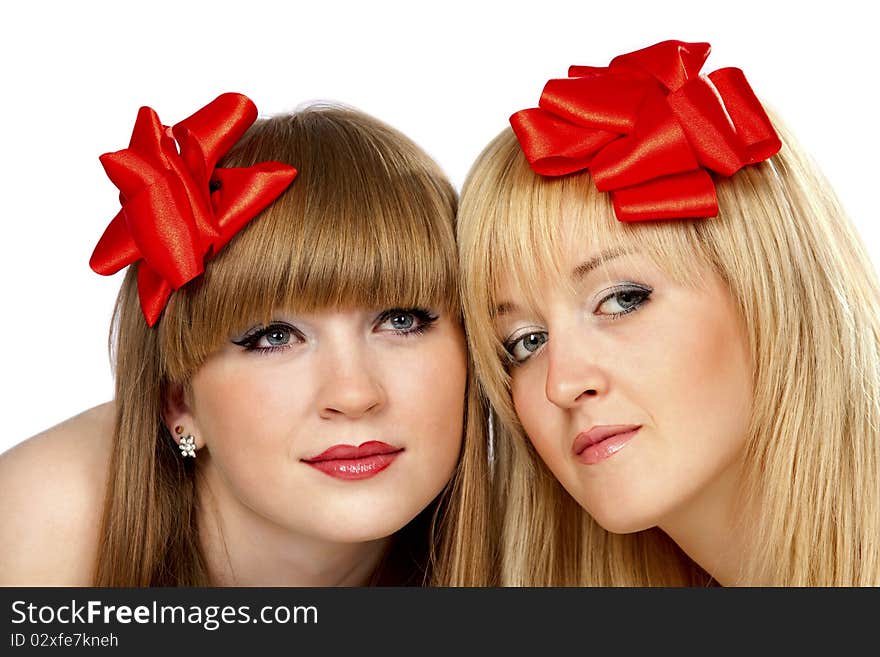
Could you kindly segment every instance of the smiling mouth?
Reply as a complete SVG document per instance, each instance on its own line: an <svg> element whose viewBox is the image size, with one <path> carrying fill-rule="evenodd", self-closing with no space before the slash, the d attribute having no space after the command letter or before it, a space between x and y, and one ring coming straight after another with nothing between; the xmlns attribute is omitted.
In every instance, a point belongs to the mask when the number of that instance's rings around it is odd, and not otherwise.
<svg viewBox="0 0 880 657"><path fill-rule="evenodd" d="M592 427L589 431L580 433L574 440L572 448L576 459L582 463L589 465L594 465L614 455L628 443L637 433L641 429L641 425L608 425Z"/></svg>
<svg viewBox="0 0 880 657"><path fill-rule="evenodd" d="M338 479L351 480L367 479L374 476L391 465L397 456L405 450L380 441L369 441L357 446L349 445L335 445L316 456L301 461L328 475Z"/></svg>

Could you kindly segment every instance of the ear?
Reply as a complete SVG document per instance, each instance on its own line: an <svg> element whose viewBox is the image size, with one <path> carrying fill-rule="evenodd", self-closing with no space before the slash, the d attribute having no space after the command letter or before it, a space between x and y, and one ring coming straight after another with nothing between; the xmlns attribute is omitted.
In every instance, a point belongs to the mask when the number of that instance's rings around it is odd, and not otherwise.
<svg viewBox="0 0 880 657"><path fill-rule="evenodd" d="M193 435L195 449L199 450L206 444L192 412L188 399L188 392L184 384L168 384L165 389L163 397L163 406L162 413L164 422L169 432L177 444L180 445L181 439Z"/></svg>

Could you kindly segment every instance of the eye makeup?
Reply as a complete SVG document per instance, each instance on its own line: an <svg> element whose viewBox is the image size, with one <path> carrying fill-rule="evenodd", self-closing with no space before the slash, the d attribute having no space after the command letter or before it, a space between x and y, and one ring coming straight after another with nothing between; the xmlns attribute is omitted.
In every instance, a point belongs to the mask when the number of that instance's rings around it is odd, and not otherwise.
<svg viewBox="0 0 880 657"><path fill-rule="evenodd" d="M593 312L594 315L607 317L611 319L616 319L637 310L649 301L654 289L644 285L632 282L628 282L613 287L609 290L603 291L603 295Z"/></svg>
<svg viewBox="0 0 880 657"><path fill-rule="evenodd" d="M431 329L440 316L427 309L415 307L416 308L394 308L383 311L378 317L375 323L377 330L388 323L389 328L385 329L399 334L409 336L422 334Z"/></svg>
<svg viewBox="0 0 880 657"><path fill-rule="evenodd" d="M273 322L266 326L258 326L251 329L241 337L233 340L233 344L243 347L246 351L260 353L274 352L288 349L291 345L291 339L302 342L306 339L301 332L291 325L283 322ZM265 338L266 346L261 344Z"/></svg>
<svg viewBox="0 0 880 657"><path fill-rule="evenodd" d="M591 314L602 319L615 320L638 310L648 303L654 288L640 283L628 281L606 289L598 294L599 298ZM549 339L549 331L537 326L527 326L516 331L501 342L508 355L506 366L515 367L524 363L540 350Z"/></svg>
<svg viewBox="0 0 880 657"><path fill-rule="evenodd" d="M246 352L268 353L286 350L298 343L306 342L304 333L288 322L274 321L266 325L259 325L252 328L240 337L233 339L231 343L244 348ZM432 328L439 317L436 313L424 308L390 308L379 313L373 321L373 331L403 336L413 336L423 334Z"/></svg>

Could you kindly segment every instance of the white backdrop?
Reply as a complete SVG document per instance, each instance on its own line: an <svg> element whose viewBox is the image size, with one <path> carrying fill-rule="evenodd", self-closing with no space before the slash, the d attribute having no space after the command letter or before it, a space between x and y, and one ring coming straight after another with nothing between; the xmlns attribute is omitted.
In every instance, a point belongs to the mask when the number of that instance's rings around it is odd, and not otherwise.
<svg viewBox="0 0 880 657"><path fill-rule="evenodd" d="M99 165L98 154L126 147L138 106L151 105L166 125L178 122L225 90L249 94L263 114L277 113L314 99L345 101L396 126L430 152L459 188L473 159L515 110L535 105L546 78L564 76L570 63L604 65L615 55L669 38L710 42L714 49L703 72L730 65L741 66L759 96L780 113L832 181L869 248L875 264L880 263L880 230L870 196L877 183L877 37L869 3L861 1L807 4L746 1L577 2L310 3L254 1L246 12L244 2L82 2L4 3L0 13L0 72L2 76L0 182L4 206L0 258L3 310L0 333L4 354L0 451L69 416L113 397L106 341L111 310L122 274L107 279L91 272L87 261L98 238L118 209L117 193Z"/></svg>

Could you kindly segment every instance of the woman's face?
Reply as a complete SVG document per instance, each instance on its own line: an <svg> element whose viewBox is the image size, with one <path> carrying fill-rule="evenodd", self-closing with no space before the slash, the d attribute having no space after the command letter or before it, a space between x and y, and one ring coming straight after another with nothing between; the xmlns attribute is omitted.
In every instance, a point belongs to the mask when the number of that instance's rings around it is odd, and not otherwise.
<svg viewBox="0 0 880 657"><path fill-rule="evenodd" d="M295 315L279 313L269 325L256 325L234 339L204 363L192 380L189 407L223 489L222 495L283 529L323 540L358 542L388 536L404 526L431 502L449 480L457 461L462 438L466 379L466 351L462 327L444 311L415 309L351 310Z"/></svg>
<svg viewBox="0 0 880 657"><path fill-rule="evenodd" d="M508 282L501 284L495 330L516 363L510 369L513 404L526 432L541 458L573 498L610 532L627 533L674 521L677 513L710 503L710 497L735 479L750 416L752 384L748 343L731 295L717 275L705 269L699 289L678 284L638 252L603 252L602 245L566 238L564 260L574 290L549 276L540 282L538 307L528 311L524 296Z"/></svg>

